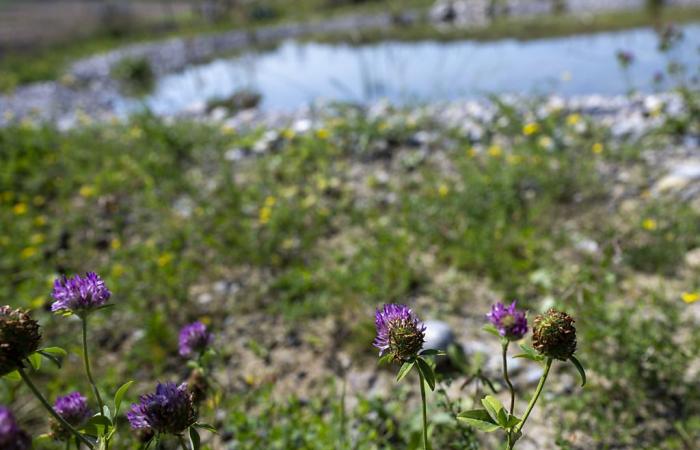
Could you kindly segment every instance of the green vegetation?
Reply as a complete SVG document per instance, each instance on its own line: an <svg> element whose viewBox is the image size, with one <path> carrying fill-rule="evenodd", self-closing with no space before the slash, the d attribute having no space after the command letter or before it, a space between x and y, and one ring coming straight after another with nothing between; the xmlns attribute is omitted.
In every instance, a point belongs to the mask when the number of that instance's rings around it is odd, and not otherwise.
<svg viewBox="0 0 700 450"><path fill-rule="evenodd" d="M97 353L110 355L95 365L99 381L112 386L136 373L140 381L129 396L153 388L144 380L167 379L178 373L177 326L202 318L219 335L220 387L201 415L238 448L415 448L420 442L419 408L405 407L411 388L394 397L366 396L351 380L375 369L375 351L371 348L373 308L386 301L408 301L432 317L470 318L479 325L492 298L518 299L533 312L555 304L577 317L580 354L589 375L589 386L565 406L543 399L547 409L564 415L552 424L563 448L589 448L582 434L598 444L636 448L685 448L700 438L700 391L691 377L700 338L688 310L698 294L699 268L683 261L687 252L700 246L700 210L688 203L649 193L649 178L656 168L647 163L649 155L676 142L678 130L697 130L697 115L668 120L639 138L613 138L609 130L587 117L556 110L536 116L537 102L525 115L502 103L495 118L481 124L485 137L477 143L461 130L398 109L373 119L348 106L329 111L321 128L301 134L290 129L238 131L215 124L186 121L170 123L145 114L124 123L83 125L67 132L23 122L0 130L0 275L3 302L31 308L44 325L44 340L79 355L75 324L44 312L49 304L50 280L57 274L95 270L105 278L116 306L108 316L94 316ZM433 397L434 444L440 448L475 448L478 444L469 428L453 419L455 411L467 409L483 388L479 358L473 355L440 374L443 394ZM49 368L42 383L55 395L73 388L82 368L70 359L58 378ZM2 382L1 403L22 402L27 392ZM586 253L577 245L585 238L597 242L600 250ZM471 386L455 398L449 387L466 382ZM430 144L417 145L417 132L431 132ZM626 172L623 196L613 173ZM268 152L254 152L265 141ZM481 339L475 325L470 339Z"/></svg>
<svg viewBox="0 0 700 450"><path fill-rule="evenodd" d="M128 93L137 95L147 93L152 89L155 82L155 77L152 67L146 58L123 58L112 67L111 72L112 77L117 80L122 84L122 88Z"/></svg>

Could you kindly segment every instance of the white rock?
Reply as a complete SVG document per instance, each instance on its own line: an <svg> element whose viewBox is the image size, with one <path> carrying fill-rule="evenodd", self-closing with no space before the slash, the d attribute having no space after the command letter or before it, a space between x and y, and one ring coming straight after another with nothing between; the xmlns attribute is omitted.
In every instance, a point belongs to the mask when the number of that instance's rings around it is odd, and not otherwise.
<svg viewBox="0 0 700 450"><path fill-rule="evenodd" d="M455 340L455 336L449 325L445 322L437 320L429 320L424 322L426 327L425 336L425 342L423 346L424 349L446 350L449 344L453 343Z"/></svg>

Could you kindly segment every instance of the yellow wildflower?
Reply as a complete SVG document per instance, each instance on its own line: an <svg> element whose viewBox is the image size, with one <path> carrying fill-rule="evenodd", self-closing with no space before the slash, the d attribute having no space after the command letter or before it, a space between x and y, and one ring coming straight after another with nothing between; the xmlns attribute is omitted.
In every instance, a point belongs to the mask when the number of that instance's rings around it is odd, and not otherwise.
<svg viewBox="0 0 700 450"><path fill-rule="evenodd" d="M548 148L552 147L554 143L551 137L549 136L542 136L538 138L537 142L539 146L544 148Z"/></svg>
<svg viewBox="0 0 700 450"><path fill-rule="evenodd" d="M225 135L231 135L235 134L235 130L232 126L228 124L224 124L221 128L222 133Z"/></svg>
<svg viewBox="0 0 700 450"><path fill-rule="evenodd" d="M119 250L121 248L122 244L119 238L113 238L110 243L110 245L111 249L115 250Z"/></svg>
<svg viewBox="0 0 700 450"><path fill-rule="evenodd" d="M38 245L42 244L45 240L45 238L44 234L40 233L34 233L30 238L30 243L33 245Z"/></svg>
<svg viewBox="0 0 700 450"><path fill-rule="evenodd" d="M329 138L330 137L330 133L327 129L323 128L321 128L316 131L316 135L318 139L325 140Z"/></svg>
<svg viewBox="0 0 700 450"><path fill-rule="evenodd" d="M522 161L522 157L519 155L508 155L506 159L507 163L511 165L517 165Z"/></svg>
<svg viewBox="0 0 700 450"><path fill-rule="evenodd" d="M88 185L84 185L80 188L79 193L81 197L88 198L94 196L96 192L96 188L94 186Z"/></svg>
<svg viewBox="0 0 700 450"><path fill-rule="evenodd" d="M259 223L263 225L267 224L271 218L272 210L270 207L265 206L261 208L260 207L259 216Z"/></svg>
<svg viewBox="0 0 700 450"><path fill-rule="evenodd" d="M13 210L14 214L17 215L25 215L28 209L27 205L24 203L18 203L14 205Z"/></svg>
<svg viewBox="0 0 700 450"><path fill-rule="evenodd" d="M645 230L652 231L656 230L658 226L657 222L653 219L651 218L647 218L642 222L642 226Z"/></svg>
<svg viewBox="0 0 700 450"><path fill-rule="evenodd" d="M604 148L602 143L597 142L593 144L592 149L593 153L597 154L601 154L603 152Z"/></svg>
<svg viewBox="0 0 700 450"><path fill-rule="evenodd" d="M477 155L477 151L475 147L469 147L471 148L467 149L467 156L471 158L473 158Z"/></svg>
<svg viewBox="0 0 700 450"><path fill-rule="evenodd" d="M295 136L296 134L294 130L288 128L282 131L282 135L285 139L290 140L292 140Z"/></svg>
<svg viewBox="0 0 700 450"><path fill-rule="evenodd" d="M438 191L440 197L446 197L449 193L449 187L445 184L440 184Z"/></svg>
<svg viewBox="0 0 700 450"><path fill-rule="evenodd" d="M693 303L699 300L700 300L700 292L683 292L681 296L681 297L684 302L688 304Z"/></svg>
<svg viewBox="0 0 700 450"><path fill-rule="evenodd" d="M42 308L45 302L45 298L43 296L39 296L31 300L31 308L33 309L37 309Z"/></svg>
<svg viewBox="0 0 700 450"><path fill-rule="evenodd" d="M169 252L165 252L158 257L157 262L158 266L163 267L167 265L173 260L174 256L173 254Z"/></svg>
<svg viewBox="0 0 700 450"><path fill-rule="evenodd" d="M277 200L276 199L274 196L267 196L264 201L264 206L271 208L275 205Z"/></svg>
<svg viewBox="0 0 700 450"><path fill-rule="evenodd" d="M27 247L21 251L20 255L22 259L28 259L32 257L37 254L37 249L34 247Z"/></svg>
<svg viewBox="0 0 700 450"><path fill-rule="evenodd" d="M567 126L568 125L573 126L579 123L581 119L580 115L576 113L571 113L573 114L568 115L566 119Z"/></svg>
<svg viewBox="0 0 700 450"><path fill-rule="evenodd" d="M42 195L38 195L33 198L33 204L36 206L41 206L46 203L44 202L46 201L45 197L41 196Z"/></svg>
<svg viewBox="0 0 700 450"><path fill-rule="evenodd" d="M111 272L112 277L116 278L120 278L124 273L125 269L123 265L119 263L117 263L112 267Z"/></svg>
<svg viewBox="0 0 700 450"><path fill-rule="evenodd" d="M34 224L37 226L42 226L46 224L47 223L47 219L45 215L38 215L34 220Z"/></svg>
<svg viewBox="0 0 700 450"><path fill-rule="evenodd" d="M539 124L535 123L528 123L523 126L523 134L526 136L530 136L538 132L540 128Z"/></svg>
<svg viewBox="0 0 700 450"><path fill-rule="evenodd" d="M499 145L495 144L489 147L488 151L489 155L495 158L499 158L502 154L502 149Z"/></svg>

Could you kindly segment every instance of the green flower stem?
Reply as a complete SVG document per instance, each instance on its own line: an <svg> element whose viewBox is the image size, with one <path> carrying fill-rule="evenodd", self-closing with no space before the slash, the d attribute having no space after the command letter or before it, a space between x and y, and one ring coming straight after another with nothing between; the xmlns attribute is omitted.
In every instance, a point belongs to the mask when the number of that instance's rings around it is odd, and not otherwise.
<svg viewBox="0 0 700 450"><path fill-rule="evenodd" d="M419 377L422 406L423 433L423 446L424 450L429 450L430 448L428 441L427 418L427 409L425 387L425 381L422 372L418 370Z"/></svg>
<svg viewBox="0 0 700 450"><path fill-rule="evenodd" d="M58 414L36 387L26 373L23 368L18 368L17 370L22 379L32 392L42 404L49 413L64 427L73 434L91 449L94 449L94 445L83 435Z"/></svg>
<svg viewBox="0 0 700 450"><path fill-rule="evenodd" d="M502 346L503 352L502 351L503 371L503 375L510 392L510 405L509 412L512 416L514 410L515 394L514 388L511 382L508 374L507 363L507 352L510 341L506 341Z"/></svg>
<svg viewBox="0 0 700 450"><path fill-rule="evenodd" d="M81 317L82 327L83 351L84 363L87 376L92 388L98 403L100 415L104 417L104 404L96 384L92 376L90 365L87 342L87 316Z"/></svg>
<svg viewBox="0 0 700 450"><path fill-rule="evenodd" d="M543 374L540 379L539 383L536 389L535 393L529 403L526 411L520 423L516 427L514 431L514 435L521 431L523 427L535 405L543 389L545 383L552 364L553 360L552 358L548 358L545 365L545 369Z"/></svg>
<svg viewBox="0 0 700 450"><path fill-rule="evenodd" d="M178 435L178 439L181 446L183 450L189 450L184 438L182 435Z"/></svg>

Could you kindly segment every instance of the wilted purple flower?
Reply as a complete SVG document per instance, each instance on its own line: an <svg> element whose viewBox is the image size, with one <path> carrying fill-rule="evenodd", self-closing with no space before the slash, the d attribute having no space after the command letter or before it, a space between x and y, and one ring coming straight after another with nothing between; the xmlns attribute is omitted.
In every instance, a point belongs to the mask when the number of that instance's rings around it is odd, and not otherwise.
<svg viewBox="0 0 700 450"><path fill-rule="evenodd" d="M20 429L11 411L7 408L3 406L0 406L0 447L4 450L29 450L31 447L31 439L29 435Z"/></svg>
<svg viewBox="0 0 700 450"><path fill-rule="evenodd" d="M519 340L527 333L528 329L526 316L524 312L516 310L516 301L513 301L510 306L506 308L503 303L499 302L492 306L491 312L487 314L487 318L497 329L500 335L511 341Z"/></svg>
<svg viewBox="0 0 700 450"><path fill-rule="evenodd" d="M206 327L202 322L197 321L182 328L179 334L179 353L181 356L188 357L203 352L211 342L213 338L212 334L208 332Z"/></svg>
<svg viewBox="0 0 700 450"><path fill-rule="evenodd" d="M83 278L79 275L69 278L64 276L55 280L52 295L55 300L51 307L52 312L64 311L78 314L85 313L106 303L112 294L105 285L103 280L94 272L87 272Z"/></svg>
<svg viewBox="0 0 700 450"><path fill-rule="evenodd" d="M407 305L393 304L386 304L375 312L375 322L377 335L373 343L374 346L380 349L380 356L387 354L391 355L394 361L405 361L417 355L421 349L424 342L426 328Z"/></svg>
<svg viewBox="0 0 700 450"><path fill-rule="evenodd" d="M80 428L87 422L91 415L87 402L87 398L78 392L74 392L64 396L57 397L54 406L55 411L67 422L75 428ZM71 431L66 429L61 424L56 421L51 422L52 435L55 439L65 441L71 438Z"/></svg>
<svg viewBox="0 0 700 450"><path fill-rule="evenodd" d="M163 433L179 435L196 422L197 417L191 395L185 383L178 386L174 383L159 384L158 384L154 393L141 396L138 403L132 405L131 411L127 413L127 417L133 429L144 430L149 429L158 434Z"/></svg>

